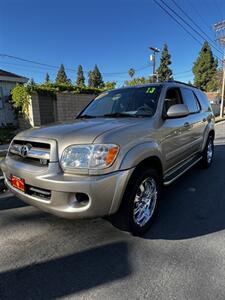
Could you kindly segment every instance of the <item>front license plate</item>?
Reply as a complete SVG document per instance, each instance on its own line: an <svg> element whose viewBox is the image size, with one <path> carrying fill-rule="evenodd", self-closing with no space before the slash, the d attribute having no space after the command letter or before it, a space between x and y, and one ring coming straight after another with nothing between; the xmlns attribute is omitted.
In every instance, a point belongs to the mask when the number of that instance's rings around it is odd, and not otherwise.
<svg viewBox="0 0 225 300"><path fill-rule="evenodd" d="M13 175L11 177L11 182L12 186L24 192L25 190L25 180L17 177Z"/></svg>

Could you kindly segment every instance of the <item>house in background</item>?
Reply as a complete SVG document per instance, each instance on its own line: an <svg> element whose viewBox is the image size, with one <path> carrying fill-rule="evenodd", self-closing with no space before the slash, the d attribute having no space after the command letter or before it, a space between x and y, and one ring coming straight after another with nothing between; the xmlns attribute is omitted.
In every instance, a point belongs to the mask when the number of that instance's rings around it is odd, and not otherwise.
<svg viewBox="0 0 225 300"><path fill-rule="evenodd" d="M219 116L220 112L221 95L221 93L217 92L206 92L207 97L211 104L212 109L215 116Z"/></svg>
<svg viewBox="0 0 225 300"><path fill-rule="evenodd" d="M5 125L9 123L16 125L17 121L13 112L12 107L10 103L11 95L11 91L15 86L17 83L22 84L26 83L28 80L28 78L0 69L0 126Z"/></svg>

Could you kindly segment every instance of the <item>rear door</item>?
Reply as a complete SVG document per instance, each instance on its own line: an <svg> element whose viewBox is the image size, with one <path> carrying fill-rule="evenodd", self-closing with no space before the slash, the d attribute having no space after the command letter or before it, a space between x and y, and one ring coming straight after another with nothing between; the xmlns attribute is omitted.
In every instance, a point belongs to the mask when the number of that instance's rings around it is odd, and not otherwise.
<svg viewBox="0 0 225 300"><path fill-rule="evenodd" d="M189 129L189 144L188 155L191 155L199 151L201 147L203 140L203 133L207 120L202 116L201 107L199 102L196 96L191 88L182 87L181 89L182 97L184 104L186 104L188 108L190 113L188 117Z"/></svg>

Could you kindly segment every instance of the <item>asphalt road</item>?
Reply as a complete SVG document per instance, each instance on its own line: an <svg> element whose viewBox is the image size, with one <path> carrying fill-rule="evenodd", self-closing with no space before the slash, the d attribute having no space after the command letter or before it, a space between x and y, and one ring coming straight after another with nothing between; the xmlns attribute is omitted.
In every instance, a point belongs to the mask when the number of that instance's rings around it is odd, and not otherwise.
<svg viewBox="0 0 225 300"><path fill-rule="evenodd" d="M46 214L35 208L27 206L9 194L2 194L0 198L0 299L77 299L213 299L225 299L225 123L219 123L217 127L217 134L214 163L210 169L202 170L196 167L191 170L171 186L165 189L165 195L161 205L159 218L148 233L142 238L132 236L115 228L107 221L102 219L74 221L65 220Z"/></svg>

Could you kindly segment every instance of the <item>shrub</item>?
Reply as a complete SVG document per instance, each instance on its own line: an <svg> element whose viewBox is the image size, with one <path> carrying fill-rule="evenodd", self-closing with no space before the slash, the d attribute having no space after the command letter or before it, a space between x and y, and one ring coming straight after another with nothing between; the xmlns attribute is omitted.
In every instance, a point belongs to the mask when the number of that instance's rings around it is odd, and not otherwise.
<svg viewBox="0 0 225 300"><path fill-rule="evenodd" d="M24 113L26 114L28 110L29 100L29 94L28 90L26 86L17 84L13 89L12 92L12 103L16 114L20 113Z"/></svg>

